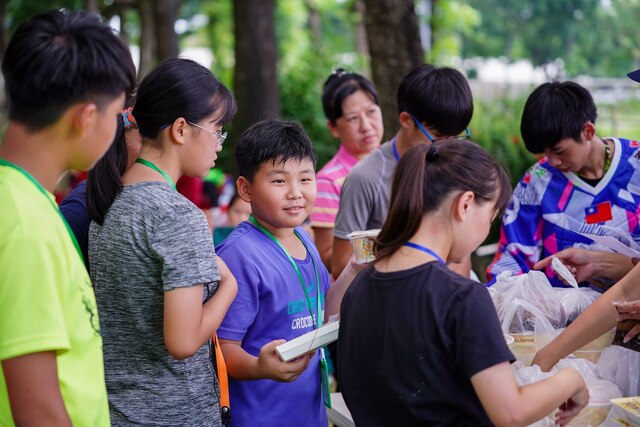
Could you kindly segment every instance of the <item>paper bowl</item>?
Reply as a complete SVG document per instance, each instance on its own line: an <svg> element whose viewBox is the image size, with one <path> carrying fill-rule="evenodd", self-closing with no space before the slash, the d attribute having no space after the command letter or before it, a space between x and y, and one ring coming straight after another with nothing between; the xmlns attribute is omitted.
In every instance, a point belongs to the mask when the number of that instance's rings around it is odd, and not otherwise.
<svg viewBox="0 0 640 427"><path fill-rule="evenodd" d="M508 345L510 349L517 360L523 362L526 366L530 366L536 352L535 341L535 337L534 333L511 333L509 335L513 338L514 342Z"/></svg>
<svg viewBox="0 0 640 427"><path fill-rule="evenodd" d="M573 353L575 357L582 358L589 360L594 363L597 363L603 349L609 347L615 335L615 329L612 329L604 334L598 338L594 340L577 350Z"/></svg>
<svg viewBox="0 0 640 427"><path fill-rule="evenodd" d="M374 239L379 233L381 229L373 229L375 230L355 231L347 235L351 242L357 264L361 264L371 262L375 260L374 245Z"/></svg>

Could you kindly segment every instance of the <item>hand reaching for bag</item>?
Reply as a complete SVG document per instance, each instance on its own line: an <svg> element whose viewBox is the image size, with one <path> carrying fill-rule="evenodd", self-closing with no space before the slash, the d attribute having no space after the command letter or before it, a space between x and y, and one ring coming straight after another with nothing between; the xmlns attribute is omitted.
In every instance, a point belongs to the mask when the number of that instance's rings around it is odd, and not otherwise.
<svg viewBox="0 0 640 427"><path fill-rule="evenodd" d="M551 265L552 259L554 257L558 258L569 270L576 278L578 283L588 280L596 274L594 254L598 254L595 252L579 248L569 248L563 250L536 263L532 268L536 270L541 270L546 267Z"/></svg>
<svg viewBox="0 0 640 427"><path fill-rule="evenodd" d="M575 247L571 247L563 250L536 263L532 268L536 270L540 270L550 265L553 257L558 258L569 270L576 278L578 283L591 280L594 283L593 276L599 276L607 279L618 280L624 276L633 268L636 263L630 258L622 254L609 252L594 251Z"/></svg>

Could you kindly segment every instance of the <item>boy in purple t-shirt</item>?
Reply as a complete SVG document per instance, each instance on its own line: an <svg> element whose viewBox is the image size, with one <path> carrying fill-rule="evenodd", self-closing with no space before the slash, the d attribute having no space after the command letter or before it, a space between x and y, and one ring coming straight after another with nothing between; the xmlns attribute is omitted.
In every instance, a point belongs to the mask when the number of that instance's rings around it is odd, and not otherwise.
<svg viewBox="0 0 640 427"><path fill-rule="evenodd" d="M310 140L297 123L265 119L244 132L237 144L236 155L240 176L236 182L240 197L251 204L252 217L238 226L217 249L217 253L226 263L238 282L238 293L218 331L219 338L230 377L230 395L233 425L286 425L327 426L321 387L320 350L290 362L282 362L275 353L275 347L314 329L339 311L341 299L356 271L350 264L333 286L311 238L300 226L310 213L316 198L315 168L317 159Z"/></svg>

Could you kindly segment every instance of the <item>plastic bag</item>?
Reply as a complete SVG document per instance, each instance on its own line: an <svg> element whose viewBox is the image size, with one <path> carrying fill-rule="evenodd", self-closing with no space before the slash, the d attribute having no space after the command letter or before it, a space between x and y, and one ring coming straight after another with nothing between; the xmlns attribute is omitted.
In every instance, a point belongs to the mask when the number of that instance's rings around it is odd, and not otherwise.
<svg viewBox="0 0 640 427"><path fill-rule="evenodd" d="M515 329L531 328L534 335L535 347L537 351L553 340L562 330L554 327L543 312L527 301L516 299L513 300L505 314L502 325L503 330L508 328Z"/></svg>
<svg viewBox="0 0 640 427"><path fill-rule="evenodd" d="M544 313L530 302L519 299L514 299L509 306L505 313L505 317L502 324L502 329L509 328L519 329L532 325L534 336L535 349L538 350L542 348L554 339L561 331L553 326Z"/></svg>
<svg viewBox="0 0 640 427"><path fill-rule="evenodd" d="M532 313L527 311L520 305L514 307L514 300L528 301L532 306L537 308L551 324L554 330L566 326L566 315L563 307L558 298L554 289L549 282L545 274L539 271L530 271L523 275L511 276L509 272L505 272L498 275L496 282L489 290L500 321L503 326L503 333L522 333L533 332L535 328Z"/></svg>
<svg viewBox="0 0 640 427"><path fill-rule="evenodd" d="M576 369L580 373L588 388L590 396L589 405L609 403L611 399L622 397L622 392L616 383L599 375L597 369L597 365L587 359L579 358L566 358L560 360L555 367L559 370L569 367Z"/></svg>
<svg viewBox="0 0 640 427"><path fill-rule="evenodd" d="M512 366L516 380L519 385L531 384L548 378L556 373L560 370L569 367L575 369L580 373L589 391L590 398L588 406L579 413L569 424L569 426L598 426L603 422L609 411L610 405L609 400L620 397L621 393L618 387L611 382L598 377L595 364L587 360L574 358L567 358L559 361L557 365L549 372L542 372L539 366L535 365L526 367L520 362L516 362ZM555 411L546 418L530 426L539 427L552 425L555 418Z"/></svg>
<svg viewBox="0 0 640 427"><path fill-rule="evenodd" d="M617 346L612 346L603 350L596 366L596 372L601 377L616 384L620 389L624 397L638 396L640 389L640 353L629 349Z"/></svg>
<svg viewBox="0 0 640 427"><path fill-rule="evenodd" d="M587 288L578 288L571 287L569 288L554 288L560 302L563 307L567 317L567 325L573 321L595 301L601 294L593 289Z"/></svg>

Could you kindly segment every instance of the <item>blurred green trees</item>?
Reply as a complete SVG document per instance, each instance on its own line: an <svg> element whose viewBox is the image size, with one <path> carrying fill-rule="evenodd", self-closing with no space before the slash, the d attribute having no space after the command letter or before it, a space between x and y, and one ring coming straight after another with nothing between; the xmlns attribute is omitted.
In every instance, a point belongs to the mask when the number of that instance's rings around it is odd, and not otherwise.
<svg viewBox="0 0 640 427"><path fill-rule="evenodd" d="M461 68L468 58L502 56L512 61L526 57L535 65L555 64L561 77L570 78L581 75L624 77L625 73L640 66L640 46L637 42L637 23L640 19L640 0L414 0L395 0L387 3L399 5L416 14L425 61ZM332 70L338 66L372 77L366 30L365 0L275 0L275 27L277 54L277 87L280 117L301 121L315 145L321 166L336 152L337 144L326 129L320 98L323 83ZM3 30L0 34L0 47L5 45L12 30L29 16L52 7L86 8L98 11L107 17L116 16L131 45L140 46L145 34L144 19L145 8L153 8L181 6L176 22L162 22L165 33L173 33L182 48L198 46L210 48L214 58L211 69L233 91L237 52L234 31L234 7L250 4L240 0L13 0L0 2L0 14ZM519 121L524 98L512 99L498 96L489 101L476 100L476 110L470 127L474 139L491 151L509 169L514 182L533 161L520 140ZM233 164L233 142L240 135L232 131L227 148L221 154L220 166L229 170ZM610 116L633 115L636 104L625 103ZM146 65L162 59L160 51L147 51ZM636 137L636 126L627 126L625 136ZM387 126L386 135L396 131ZM601 106L601 114L609 110Z"/></svg>

